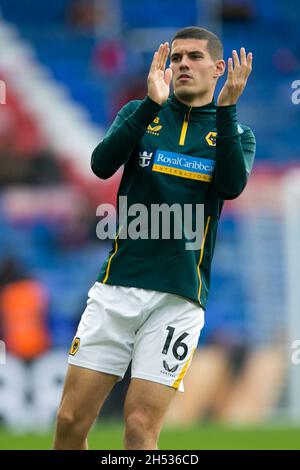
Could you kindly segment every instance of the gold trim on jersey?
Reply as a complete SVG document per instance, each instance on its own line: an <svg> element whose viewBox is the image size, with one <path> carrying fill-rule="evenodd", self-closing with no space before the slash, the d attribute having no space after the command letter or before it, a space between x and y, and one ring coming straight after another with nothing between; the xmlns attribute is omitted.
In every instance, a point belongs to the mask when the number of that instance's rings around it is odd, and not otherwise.
<svg viewBox="0 0 300 470"><path fill-rule="evenodd" d="M178 377L174 382L172 385L173 388L178 389L179 386L187 370L191 360L196 348L194 347L190 355L190 356L186 362Z"/></svg>
<svg viewBox="0 0 300 470"><path fill-rule="evenodd" d="M180 136L179 145L183 146L185 142L186 135L189 121L190 113L192 109L192 107L190 107L189 111L185 114Z"/></svg>
<svg viewBox="0 0 300 470"><path fill-rule="evenodd" d="M115 244L115 249L114 251L109 258L107 265L106 272L104 279L102 282L104 284L105 284L107 280L109 275L110 267L112 259L117 252L118 248L118 244L117 240L119 236L119 231L116 235L114 240Z"/></svg>
<svg viewBox="0 0 300 470"><path fill-rule="evenodd" d="M200 269L200 266L202 262L204 251L204 247L207 235L209 224L210 224L211 216L209 216L207 220L206 226L202 243L200 251L200 255L199 260L197 267L199 281L198 300L200 304L200 299L202 287L202 281Z"/></svg>

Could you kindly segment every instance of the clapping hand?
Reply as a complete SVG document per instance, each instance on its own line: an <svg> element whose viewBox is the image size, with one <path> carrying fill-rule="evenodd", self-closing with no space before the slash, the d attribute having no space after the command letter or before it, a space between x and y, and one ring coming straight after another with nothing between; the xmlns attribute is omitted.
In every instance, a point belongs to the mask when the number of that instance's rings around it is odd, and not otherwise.
<svg viewBox="0 0 300 470"><path fill-rule="evenodd" d="M158 49L154 54L153 60L150 69L147 81L148 91L148 96L155 102L161 105L168 99L170 91L170 85L172 78L172 70L169 68L166 69L166 63L170 52L169 45L166 41L165 43L160 45Z"/></svg>
<svg viewBox="0 0 300 470"><path fill-rule="evenodd" d="M246 52L244 46L240 50L240 59L236 50L234 50L232 54L233 58L228 58L228 72L227 79L219 95L217 103L218 106L224 106L229 105L236 104L239 98L243 92L245 88L248 78L252 70L252 54L250 51L246 56Z"/></svg>

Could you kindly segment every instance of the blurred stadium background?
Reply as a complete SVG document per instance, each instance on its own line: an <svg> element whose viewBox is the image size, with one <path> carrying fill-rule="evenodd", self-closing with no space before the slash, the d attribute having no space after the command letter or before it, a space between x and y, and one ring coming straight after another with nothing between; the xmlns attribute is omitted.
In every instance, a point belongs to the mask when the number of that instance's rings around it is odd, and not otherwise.
<svg viewBox="0 0 300 470"><path fill-rule="evenodd" d="M169 40L177 29L190 25L200 25L219 33L225 45L225 58L236 48L243 46L254 53L254 70L238 106L239 120L253 129L257 139L257 154L255 168L249 184L242 197L226 204L219 230L206 323L195 358L186 378L186 393L177 397L170 410L161 440L161 448L300 448L300 329L300 265L299 170L300 152L299 125L300 107L292 97L292 83L300 78L300 39L299 32L300 4L291 0L154 0L56 0L52 2L33 0L0 0L0 338L6 344L6 365L3 354L0 359L0 449L49 448L54 417L60 397L69 346L84 307L88 290L95 280L109 245L96 239L96 207L103 202L114 203L121 172L105 182L98 180L90 170L90 155L120 107L130 99L144 98L146 78L153 51L162 40ZM122 403L128 382L128 377L116 386L92 434L92 448L118 448L121 444Z"/></svg>

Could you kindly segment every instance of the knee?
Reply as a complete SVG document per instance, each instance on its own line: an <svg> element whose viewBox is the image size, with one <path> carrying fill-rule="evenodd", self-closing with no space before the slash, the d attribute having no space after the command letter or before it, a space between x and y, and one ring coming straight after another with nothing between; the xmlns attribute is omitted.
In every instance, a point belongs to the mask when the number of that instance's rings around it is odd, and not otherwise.
<svg viewBox="0 0 300 470"><path fill-rule="evenodd" d="M57 413L56 418L56 422L58 427L69 428L69 427L72 428L76 422L76 420L75 416L72 412L68 412L61 408L60 408Z"/></svg>
<svg viewBox="0 0 300 470"><path fill-rule="evenodd" d="M125 419L125 436L124 434L125 448L128 449L156 449L158 434L150 418L144 413L140 411L135 411L128 415Z"/></svg>
<svg viewBox="0 0 300 470"><path fill-rule="evenodd" d="M67 411L62 408L59 409L56 417L56 421L57 429L61 434L73 435L85 435L85 423L83 418L77 415L71 411Z"/></svg>

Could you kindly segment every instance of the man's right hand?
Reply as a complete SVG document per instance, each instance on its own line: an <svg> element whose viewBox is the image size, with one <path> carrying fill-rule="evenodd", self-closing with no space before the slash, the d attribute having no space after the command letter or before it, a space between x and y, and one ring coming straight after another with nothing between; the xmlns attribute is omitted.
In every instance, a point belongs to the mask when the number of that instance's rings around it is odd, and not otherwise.
<svg viewBox="0 0 300 470"><path fill-rule="evenodd" d="M150 69L147 81L148 91L148 96L155 102L160 105L161 105L168 99L170 91L170 85L172 78L172 70L169 68L165 69L168 56L170 51L169 45L166 41L163 45L162 43L156 52L155 52L152 63Z"/></svg>

